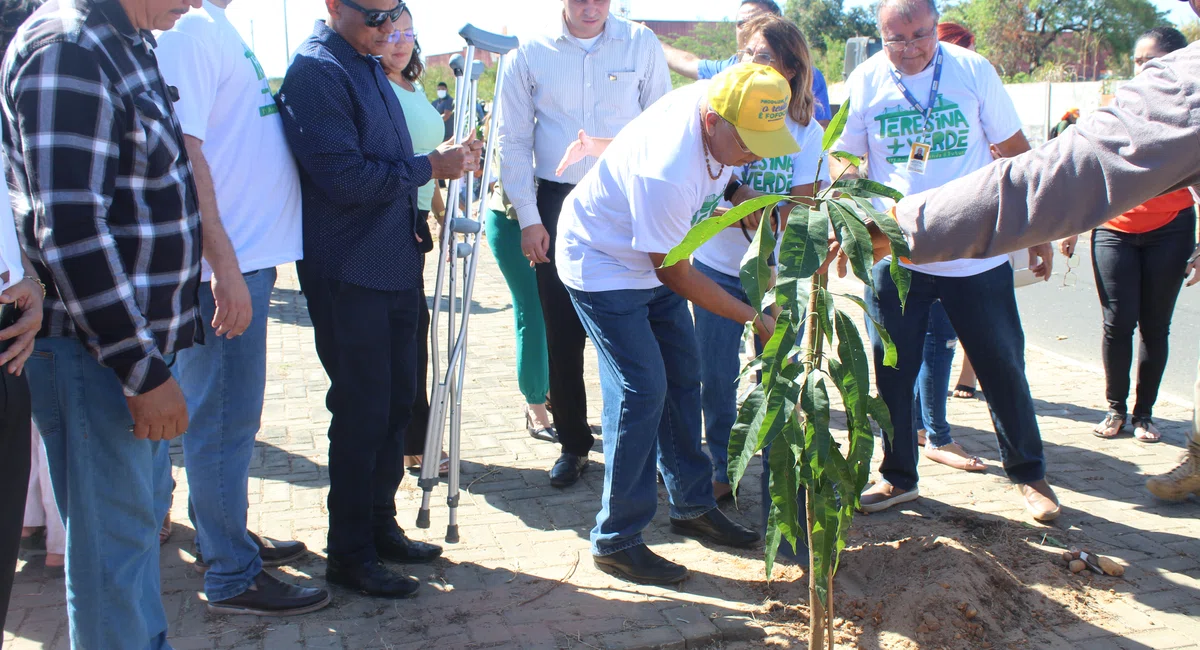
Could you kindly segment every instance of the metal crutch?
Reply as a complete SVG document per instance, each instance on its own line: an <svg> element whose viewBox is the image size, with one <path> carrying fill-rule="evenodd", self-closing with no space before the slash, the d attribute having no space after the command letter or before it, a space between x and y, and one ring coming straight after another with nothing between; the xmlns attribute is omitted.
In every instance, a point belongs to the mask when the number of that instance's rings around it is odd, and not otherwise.
<svg viewBox="0 0 1200 650"><path fill-rule="evenodd" d="M471 218L470 211L474 201L473 173L467 173L449 184L446 223L440 244L439 263L434 290L435 301L430 324L430 354L433 383L430 400L430 410L423 459L440 457L447 415L450 421L448 494L449 520L445 541L450 544L459 542L457 519L460 484L462 390L465 379L467 337L471 302L478 261L478 248L485 235L482 220ZM480 50L500 55L499 66L503 66L506 55L518 46L517 38L486 32L468 24L458 32L467 44L466 57L454 56L450 63L456 78L455 141L460 143L469 138L479 122L476 110L479 80L484 70L482 62L474 61L475 51ZM438 463L423 462L418 484L422 489L422 502L417 518L417 526L424 529L430 526L429 510L433 487L438 484ZM447 325L445 374L441 373L438 325L445 284L449 285L446 297ZM493 179L492 159L496 133L494 127L489 134L482 160L484 168L481 189L485 195ZM461 266L462 276L461 316L456 301L458 297L457 269ZM499 123L500 102L493 101L492 124ZM498 99L502 91L503 75L498 75L494 95ZM461 183L465 183L465 215L459 201Z"/></svg>

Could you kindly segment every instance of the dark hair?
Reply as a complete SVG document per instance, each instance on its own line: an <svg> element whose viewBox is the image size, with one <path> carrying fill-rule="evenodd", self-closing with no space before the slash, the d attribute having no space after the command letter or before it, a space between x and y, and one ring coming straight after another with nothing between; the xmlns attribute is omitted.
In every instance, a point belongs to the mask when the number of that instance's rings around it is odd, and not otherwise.
<svg viewBox="0 0 1200 650"><path fill-rule="evenodd" d="M777 16L781 16L782 12L778 4L773 0L742 0L741 5L751 4L759 6L765 11Z"/></svg>
<svg viewBox="0 0 1200 650"><path fill-rule="evenodd" d="M969 49L975 44L975 38L971 31L961 25L951 22L942 22L937 25L938 40L965 48Z"/></svg>
<svg viewBox="0 0 1200 650"><path fill-rule="evenodd" d="M44 0L3 0L0 4L0 57L4 54L19 28L41 4Z"/></svg>
<svg viewBox="0 0 1200 650"><path fill-rule="evenodd" d="M442 88L447 88L448 90L448 85L444 82L438 82L437 87Z"/></svg>
<svg viewBox="0 0 1200 650"><path fill-rule="evenodd" d="M789 83L791 87L792 97L789 106L789 114L793 120L806 127L813 117L815 100L812 92L813 74L810 52L805 37L792 22L774 14L760 14L747 22L742 31L747 35L747 40L755 34L761 34L780 61L781 67L792 72L793 76Z"/></svg>
<svg viewBox="0 0 1200 650"><path fill-rule="evenodd" d="M424 65L421 59L421 48L418 40L414 36L413 45L413 49L409 63L406 66L400 73L403 78L411 83L415 83L420 78L424 71ZM408 13L411 19L412 15L406 4L401 3L402 13Z"/></svg>
<svg viewBox="0 0 1200 650"><path fill-rule="evenodd" d="M1159 49L1166 53L1170 53L1188 46L1187 38L1178 30L1172 27L1166 26L1160 26L1152 29L1141 35L1138 40L1150 38L1155 41Z"/></svg>

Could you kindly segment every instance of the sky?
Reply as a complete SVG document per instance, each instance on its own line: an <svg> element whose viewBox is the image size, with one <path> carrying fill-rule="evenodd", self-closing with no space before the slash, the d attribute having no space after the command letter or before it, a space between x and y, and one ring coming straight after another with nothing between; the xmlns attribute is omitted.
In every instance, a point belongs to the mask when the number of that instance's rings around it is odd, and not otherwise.
<svg viewBox="0 0 1200 650"><path fill-rule="evenodd" d="M491 31L500 32L506 30L516 33L534 21L531 17L554 16L562 0L410 0L406 3L411 9L424 54L436 54L460 49L463 43L456 33L467 22ZM291 53L312 31L314 21L325 15L325 0L233 0L226 13L247 42L251 45L269 76L282 76ZM736 10L739 0L613 0L613 7L627 7L631 18L643 20L716 20L731 19ZM1175 0L1151 0L1160 10L1167 11L1174 22L1181 23L1194 17L1186 2ZM845 7L866 6L873 0L846 0ZM286 39L284 24L286 14Z"/></svg>

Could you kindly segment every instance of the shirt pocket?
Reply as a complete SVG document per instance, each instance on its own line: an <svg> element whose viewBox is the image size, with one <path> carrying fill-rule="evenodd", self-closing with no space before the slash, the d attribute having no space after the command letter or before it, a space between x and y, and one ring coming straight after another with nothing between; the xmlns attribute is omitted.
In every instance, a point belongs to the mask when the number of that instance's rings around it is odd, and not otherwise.
<svg viewBox="0 0 1200 650"><path fill-rule="evenodd" d="M610 115L619 116L627 120L631 120L642 112L640 104L640 94L642 82L642 74L637 71L611 71L600 75L598 100Z"/></svg>
<svg viewBox="0 0 1200 650"><path fill-rule="evenodd" d="M165 177L173 173L182 160L183 145L175 128L172 117L160 95L150 90L144 90L134 95L133 106L134 121L131 134L135 144L136 158L134 162L133 175L153 179Z"/></svg>

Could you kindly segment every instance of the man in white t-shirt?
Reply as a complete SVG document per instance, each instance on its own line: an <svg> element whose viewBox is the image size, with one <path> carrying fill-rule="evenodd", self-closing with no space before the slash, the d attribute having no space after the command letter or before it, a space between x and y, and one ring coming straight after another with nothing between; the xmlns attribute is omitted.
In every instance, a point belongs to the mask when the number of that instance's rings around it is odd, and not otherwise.
<svg viewBox="0 0 1200 650"><path fill-rule="evenodd" d="M895 436L885 443L881 468L882 480L862 493L862 511L875 512L918 497L917 447L911 411L931 303L940 299L987 394L1005 471L1018 484L1031 515L1043 522L1059 515L1058 501L1046 480L1042 444L1024 368L1024 338L1013 290L1013 273L1005 255L981 260L965 259L921 265L903 264L913 272L910 292L903 310L885 260L873 268L874 291L867 290L868 311L874 321L883 325L898 348L897 368L883 365L884 345L872 327L877 389L890 410ZM1007 158L1029 150L1017 112L989 61L965 49L937 41L938 12L934 0L882 0L877 16L885 48L853 72L848 80L850 112L845 130L835 148L868 158L869 177L907 194L935 188L991 163L990 142ZM1034 268L1048 278L1051 252L1048 244L1029 250L1043 261Z"/></svg>
<svg viewBox="0 0 1200 650"><path fill-rule="evenodd" d="M286 564L303 556L307 548L300 542L281 542L259 537L247 531L248 477L256 433L259 429L265 391L267 317L278 265L296 261L302 256L301 195L297 169L284 136L281 120L262 67L224 14L230 0L205 0L202 9L191 12L159 37L157 56L165 81L179 89L175 106L195 175L201 212L203 265L199 299L205 343L178 353L173 369L188 403L192 423L182 445L189 486L189 513L196 530L196 566L205 573L205 590L210 611L229 614L286 615L315 611L331 602L324 589L296 587L273 576L262 567ZM170 473L169 458L162 454L163 472Z"/></svg>
<svg viewBox="0 0 1200 650"><path fill-rule="evenodd" d="M605 473L601 510L591 534L593 558L599 570L637 583L672 584L686 579L688 570L651 552L641 536L656 511L655 453L670 499L671 530L731 546L750 546L759 540L758 534L728 519L716 506L711 481L711 462L701 449L700 354L687 301L742 324L752 321L761 339L768 339L775 323L724 290L685 261L668 268L660 268L666 254L682 240L691 226L711 216L726 191L733 167L795 152L799 148L784 123L791 92L784 78L767 66L746 63L726 70L709 82L700 82L668 94L619 132L595 166L566 198L560 218L556 254L557 271L598 354L601 378Z"/></svg>

